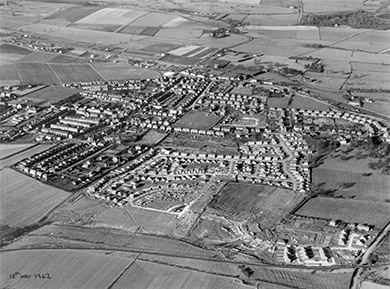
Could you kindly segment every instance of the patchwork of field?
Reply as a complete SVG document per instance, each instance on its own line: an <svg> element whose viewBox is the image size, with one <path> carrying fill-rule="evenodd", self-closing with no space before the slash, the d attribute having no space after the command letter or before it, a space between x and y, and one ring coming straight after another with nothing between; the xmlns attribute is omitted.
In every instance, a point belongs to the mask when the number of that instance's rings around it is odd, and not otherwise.
<svg viewBox="0 0 390 289"><path fill-rule="evenodd" d="M10 227L21 227L35 223L53 208L68 196L67 192L45 185L40 182L15 171L8 168L0 170L0 176L2 187L0 191L1 195L1 202L0 219L2 225L7 225Z"/></svg>
<svg viewBox="0 0 390 289"><path fill-rule="evenodd" d="M123 9L108 8L104 8L93 13L75 22L78 23L101 24L108 25L119 25L121 26L126 25L134 21L147 13L146 11L129 10Z"/></svg>
<svg viewBox="0 0 390 289"><path fill-rule="evenodd" d="M187 113L183 116L183 117L173 124L173 127L182 127L199 129L203 129L205 130L210 129L215 125L221 120L221 117L206 112L198 111L191 111Z"/></svg>
<svg viewBox="0 0 390 289"><path fill-rule="evenodd" d="M318 218L336 220L341 220L347 222L373 225L377 228L383 228L389 220L389 216L390 204L379 202L374 202L355 200L350 200L335 198L318 197L308 200L295 214L297 215Z"/></svg>
<svg viewBox="0 0 390 289"><path fill-rule="evenodd" d="M1 267L0 282L4 288L38 288L42 289L63 288L99 288L104 289L109 288L132 263L135 259L109 256L85 251L65 250L34 250L30 251L25 251L5 252L1 253ZM24 275L30 275L30 278L21 278L18 274L15 279L10 279L10 274L14 274L15 272L19 272ZM35 274L40 274L41 278L35 277Z"/></svg>
<svg viewBox="0 0 390 289"><path fill-rule="evenodd" d="M160 78L160 74L154 70L141 68L136 68L129 66L122 66L110 64L98 63L94 63L93 65L99 72L105 78L109 80L115 80L138 79L153 79Z"/></svg>
<svg viewBox="0 0 390 289"><path fill-rule="evenodd" d="M241 284L233 278L218 276L206 273L198 272L150 262L146 261L137 260L129 269L125 271L112 287L113 289L126 288L133 286L137 288L162 289L198 288L204 288L217 289L221 288L232 289L246 289L248 286Z"/></svg>
<svg viewBox="0 0 390 289"><path fill-rule="evenodd" d="M216 51L218 49L208 47L204 47L192 45L190 46L186 46L175 49L170 51L169 53L178 56L188 57L203 58Z"/></svg>

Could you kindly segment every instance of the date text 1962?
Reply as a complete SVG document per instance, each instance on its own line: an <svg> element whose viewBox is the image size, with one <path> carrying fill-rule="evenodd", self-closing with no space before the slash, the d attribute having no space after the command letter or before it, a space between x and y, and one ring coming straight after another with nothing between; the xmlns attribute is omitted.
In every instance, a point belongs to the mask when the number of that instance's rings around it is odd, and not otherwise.
<svg viewBox="0 0 390 289"><path fill-rule="evenodd" d="M16 278L25 279L31 279L29 278L36 279L52 279L50 273L44 273L28 274L24 274L17 272L14 273L9 275L10 279L18 279Z"/></svg>

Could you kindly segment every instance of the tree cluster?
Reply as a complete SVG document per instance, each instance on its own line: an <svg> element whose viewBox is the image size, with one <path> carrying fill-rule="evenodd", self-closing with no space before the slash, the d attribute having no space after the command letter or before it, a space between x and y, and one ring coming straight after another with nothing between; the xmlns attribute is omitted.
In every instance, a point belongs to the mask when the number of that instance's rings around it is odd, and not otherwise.
<svg viewBox="0 0 390 289"><path fill-rule="evenodd" d="M319 14L319 15L311 13L305 15L301 18L300 25L321 26L329 27L340 26L340 25L355 28L386 30L390 28L390 21L387 19L380 18L374 14L374 13L362 10L358 10L353 12L341 12L329 14Z"/></svg>

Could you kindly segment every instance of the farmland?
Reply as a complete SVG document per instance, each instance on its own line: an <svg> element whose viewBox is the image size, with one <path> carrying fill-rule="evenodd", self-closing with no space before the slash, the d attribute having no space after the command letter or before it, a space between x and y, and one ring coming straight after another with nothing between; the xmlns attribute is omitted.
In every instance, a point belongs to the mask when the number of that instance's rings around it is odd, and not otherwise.
<svg viewBox="0 0 390 289"><path fill-rule="evenodd" d="M132 284L137 284L138 288L162 289L181 288L206 288L215 289L219 288L236 289L243 289L248 287L240 284L232 278L217 276L205 273L193 271L186 269L182 269L150 262L137 260L129 269L125 271L118 281L114 283L113 289L125 288Z"/></svg>
<svg viewBox="0 0 390 289"><path fill-rule="evenodd" d="M105 289L109 287L132 262L132 259L115 257L92 253L69 250L35 250L31 251L7 252L1 253L1 277L0 282L3 286L13 288L40 288L44 289L59 288L100 288ZM31 278L21 278L17 274L15 279L10 278L10 274L14 274L16 272L23 274L31 275ZM34 274L41 274L41 277L45 276L46 278L35 278Z"/></svg>
<svg viewBox="0 0 390 289"><path fill-rule="evenodd" d="M319 197L308 200L296 213L296 215L317 218L337 220L341 220L348 222L373 225L377 228L383 228L388 221L386 217L390 208L390 204L374 202L354 200L336 199L332 198Z"/></svg>
<svg viewBox="0 0 390 289"><path fill-rule="evenodd" d="M46 18L47 19L63 19L69 22L75 22L83 18L84 18L93 13L94 13L102 8L96 7L71 7L71 8L55 13Z"/></svg>
<svg viewBox="0 0 390 289"><path fill-rule="evenodd" d="M195 112L190 112L185 115L179 120L174 124L174 126L179 127L183 127L201 129L209 129L219 122L221 118L221 117L204 112L198 111L193 111Z"/></svg>
<svg viewBox="0 0 390 289"><path fill-rule="evenodd" d="M40 63L16 63L15 66L20 74L22 83L25 84L40 84L44 83L51 84L59 84L60 80L53 71L48 64Z"/></svg>
<svg viewBox="0 0 390 289"><path fill-rule="evenodd" d="M105 78L109 80L115 80L138 79L152 79L159 78L160 74L157 72L149 69L139 68L127 66L115 66L110 64L97 63L93 65L99 72Z"/></svg>
<svg viewBox="0 0 390 289"><path fill-rule="evenodd" d="M1 196L1 223L10 227L20 227L33 224L40 219L53 208L67 197L68 197L68 193L61 190L50 187L39 182L31 178L7 168L0 171L0 176L2 185Z"/></svg>
<svg viewBox="0 0 390 289"><path fill-rule="evenodd" d="M63 83L81 82L92 81L99 81L105 79L94 69L88 64L56 64L52 63L50 66Z"/></svg>
<svg viewBox="0 0 390 289"><path fill-rule="evenodd" d="M124 249L154 253L168 254L174 256L194 258L217 259L221 258L217 252L203 249L173 238L164 237L156 235L152 235L142 234L142 227L136 234L121 230L111 228L99 227L83 227L61 226L46 226L34 232L34 235L41 236L48 236L80 241L106 246L120 247Z"/></svg>
<svg viewBox="0 0 390 289"><path fill-rule="evenodd" d="M1 85L16 85L20 84L20 80L19 75L14 65L12 64L3 64L5 65L0 65L0 81Z"/></svg>
<svg viewBox="0 0 390 289"><path fill-rule="evenodd" d="M102 24L107 25L120 25L118 26L126 25L132 22L142 16L148 12L141 11L137 11L121 9L106 8L97 11L77 21L76 23Z"/></svg>

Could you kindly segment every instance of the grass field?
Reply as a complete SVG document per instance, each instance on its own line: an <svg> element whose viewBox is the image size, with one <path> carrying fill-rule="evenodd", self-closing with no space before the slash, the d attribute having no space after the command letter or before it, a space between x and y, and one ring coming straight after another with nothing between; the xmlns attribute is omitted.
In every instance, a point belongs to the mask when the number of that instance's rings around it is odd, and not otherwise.
<svg viewBox="0 0 390 289"><path fill-rule="evenodd" d="M373 225L377 228L383 228L389 220L388 213L390 209L390 204L379 202L374 202L355 200L349 200L332 198L319 197L308 200L296 213L297 215L318 218L337 220L348 222Z"/></svg>
<svg viewBox="0 0 390 289"><path fill-rule="evenodd" d="M277 188L267 186L235 183L228 183L212 201L209 206L215 210L219 211L235 220L243 220L257 213L266 208L264 206L268 198Z"/></svg>
<svg viewBox="0 0 390 289"><path fill-rule="evenodd" d="M28 148L32 146L34 144L0 144L0 160L1 160L11 155Z"/></svg>
<svg viewBox="0 0 390 289"><path fill-rule="evenodd" d="M160 132L156 130L149 130L142 138L138 143L143 144L156 144L158 143L168 135L167 133Z"/></svg>
<svg viewBox="0 0 390 289"><path fill-rule="evenodd" d="M54 188L50 187L22 174L8 168L0 170L0 176L2 187L0 191L1 197L1 208L0 217L2 225L7 225L11 227L20 227L33 224L43 217L48 212L54 207L68 196L67 192Z"/></svg>
<svg viewBox="0 0 390 289"><path fill-rule="evenodd" d="M30 149L26 150L14 155L0 161L0 170L8 166L11 166L20 161L35 154L42 152L50 148L52 146L50 145L44 144L40 144L37 146L31 147Z"/></svg>
<svg viewBox="0 0 390 289"><path fill-rule="evenodd" d="M330 106L321 102L320 102L308 97L303 97L299 95L295 95L291 104L289 107L298 109L315 110L324 111L328 111Z"/></svg>
<svg viewBox="0 0 390 289"><path fill-rule="evenodd" d="M267 105L270 107L283 108L287 108L289 105L291 98L292 97L280 97L282 98L276 97L268 97L267 100Z"/></svg>
<svg viewBox="0 0 390 289"><path fill-rule="evenodd" d="M7 252L1 254L1 275L0 282L4 288L38 288L42 289L63 288L96 288L107 289L113 284L120 275L133 261L133 259L116 257L93 253L88 251L60 250L33 250L31 251ZM22 274L31 275L31 278L21 278L18 276L14 279L10 279L9 275L18 272ZM51 279L46 279L35 278L34 274L46 274Z"/></svg>
<svg viewBox="0 0 390 289"><path fill-rule="evenodd" d="M70 27L79 29L92 30L107 32L113 32L117 30L121 27L121 25L105 24L99 24L81 23L73 23L67 26Z"/></svg>
<svg viewBox="0 0 390 289"><path fill-rule="evenodd" d="M153 70L135 67L127 66L122 66L110 64L100 63L94 63L93 65L106 79L111 80L115 80L138 79L153 79L160 78L160 74Z"/></svg>
<svg viewBox="0 0 390 289"><path fill-rule="evenodd" d="M42 63L16 63L15 66L20 74L22 83L25 84L59 84L60 80L53 71L48 64Z"/></svg>
<svg viewBox="0 0 390 289"><path fill-rule="evenodd" d="M247 289L248 286L239 284L232 278L217 276L210 274L183 269L150 262L137 260L129 269L125 271L118 281L114 283L113 289L126 288L130 286L134 286L134 288L163 289L197 288L214 289L224 288L229 289Z"/></svg>
<svg viewBox="0 0 390 289"><path fill-rule="evenodd" d="M88 64L54 64L53 62L50 66L63 83L81 82L92 81L101 81L105 79L92 67Z"/></svg>
<svg viewBox="0 0 390 289"><path fill-rule="evenodd" d="M42 89L38 91L32 93L28 95L28 98L33 98L45 100L49 100L53 102L57 102L65 99L81 91L77 89L60 86L49 86L47 87Z"/></svg>
<svg viewBox="0 0 390 289"><path fill-rule="evenodd" d="M188 128L205 129L210 129L220 121L221 117L204 112L200 111L191 111L184 115L183 117L173 124L173 127L184 127Z"/></svg>
<svg viewBox="0 0 390 289"><path fill-rule="evenodd" d="M389 193L390 189L390 177L386 175L377 175L363 176L362 173L351 172L333 169L324 169L320 167L313 170L313 182L316 186L325 182L324 189L333 190L337 196L352 197L363 200L383 201L390 199ZM347 184L351 184L348 187Z"/></svg>

